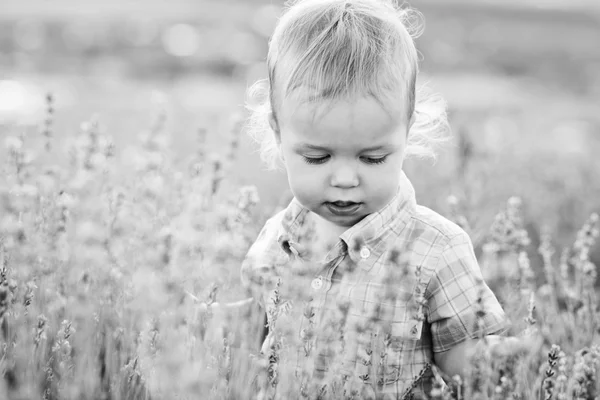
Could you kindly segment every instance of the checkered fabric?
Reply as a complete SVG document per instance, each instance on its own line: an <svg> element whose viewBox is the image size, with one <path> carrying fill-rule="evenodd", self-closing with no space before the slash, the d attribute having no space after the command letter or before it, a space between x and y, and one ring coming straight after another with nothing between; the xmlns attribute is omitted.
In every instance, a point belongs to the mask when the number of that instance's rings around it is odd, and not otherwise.
<svg viewBox="0 0 600 400"><path fill-rule="evenodd" d="M497 299L484 282L469 237L460 227L427 208L416 204L414 189L406 175L402 174L398 192L384 208L368 216L344 232L323 261L311 262L302 252L302 243L310 233L305 224L309 211L294 198L286 208L267 221L242 265L242 281L267 312L269 320L276 318L276 327L281 327L290 337L289 343L297 343L296 349L289 352L288 365L295 365L295 378L318 383L340 373L361 384L361 389L379 393L377 398L428 398L431 386L433 355L447 350L469 338L505 332L509 324Z"/></svg>

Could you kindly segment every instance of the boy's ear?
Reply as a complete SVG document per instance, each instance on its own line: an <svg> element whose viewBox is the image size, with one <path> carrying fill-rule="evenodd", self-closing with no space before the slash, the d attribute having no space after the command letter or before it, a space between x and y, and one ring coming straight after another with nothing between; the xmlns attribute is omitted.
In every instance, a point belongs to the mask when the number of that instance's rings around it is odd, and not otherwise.
<svg viewBox="0 0 600 400"><path fill-rule="evenodd" d="M281 141L279 125L273 112L272 110L268 115L269 123L269 124L275 135L276 141L279 146L281 142Z"/></svg>

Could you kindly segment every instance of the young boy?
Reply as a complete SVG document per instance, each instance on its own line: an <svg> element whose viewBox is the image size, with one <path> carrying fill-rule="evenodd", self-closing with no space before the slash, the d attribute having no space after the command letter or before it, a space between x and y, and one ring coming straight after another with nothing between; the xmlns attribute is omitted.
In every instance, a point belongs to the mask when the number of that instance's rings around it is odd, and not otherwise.
<svg viewBox="0 0 600 400"><path fill-rule="evenodd" d="M263 353L274 355L279 350L279 375L283 375L285 362L295 372L288 384L331 383L338 376L363 386L358 392L389 395L395 398L427 398L431 388L434 364L450 377L464 372L470 356L480 343L479 338L501 341L497 335L507 330L507 318L491 290L484 284L469 237L461 228L433 211L417 204L412 184L401 168L406 157L416 155L433 155L433 145L442 140L446 124L444 104L437 99L416 96L417 52L407 26L409 11L397 9L391 0L307 0L294 3L279 21L270 42L267 62L269 77L264 88L264 102L253 110L249 133L261 144L263 158L271 168L281 161L287 173L290 188L294 196L289 206L267 221L242 266L242 280L268 316L269 334L263 345ZM295 349L285 354L285 343L300 342ZM511 349L507 342L493 348Z"/></svg>

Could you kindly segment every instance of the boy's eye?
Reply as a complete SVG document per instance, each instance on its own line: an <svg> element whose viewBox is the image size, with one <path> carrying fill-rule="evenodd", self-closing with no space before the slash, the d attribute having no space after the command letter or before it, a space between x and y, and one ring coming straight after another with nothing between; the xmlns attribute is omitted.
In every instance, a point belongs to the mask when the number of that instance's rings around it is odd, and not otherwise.
<svg viewBox="0 0 600 400"><path fill-rule="evenodd" d="M364 157L364 160L369 164L380 164L384 163L387 157L388 156L385 156L377 158L371 157Z"/></svg>
<svg viewBox="0 0 600 400"><path fill-rule="evenodd" d="M329 156L317 157L311 157L303 156L304 161L309 164L320 164L324 163Z"/></svg>
<svg viewBox="0 0 600 400"><path fill-rule="evenodd" d="M311 157L303 156L304 161L309 164L321 164L325 162L328 158L329 157L327 154L326 156L318 157ZM363 160L368 164L380 164L384 163L387 157L388 156L385 156L381 157L363 157Z"/></svg>

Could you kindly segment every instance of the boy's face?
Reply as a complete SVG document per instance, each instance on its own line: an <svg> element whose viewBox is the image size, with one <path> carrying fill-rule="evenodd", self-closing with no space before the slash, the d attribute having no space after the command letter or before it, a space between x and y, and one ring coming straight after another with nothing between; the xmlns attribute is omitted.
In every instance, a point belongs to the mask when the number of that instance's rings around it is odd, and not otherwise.
<svg viewBox="0 0 600 400"><path fill-rule="evenodd" d="M292 193L303 206L328 221L341 228L351 227L369 214L379 210L389 203L397 192L404 156L407 134L411 122L406 120L404 109L389 114L373 97L359 97L354 99L336 101L330 104L304 102L301 97L290 97L281 104L277 122L271 120L271 125L276 133ZM353 202L349 204L330 204L336 202Z"/></svg>

